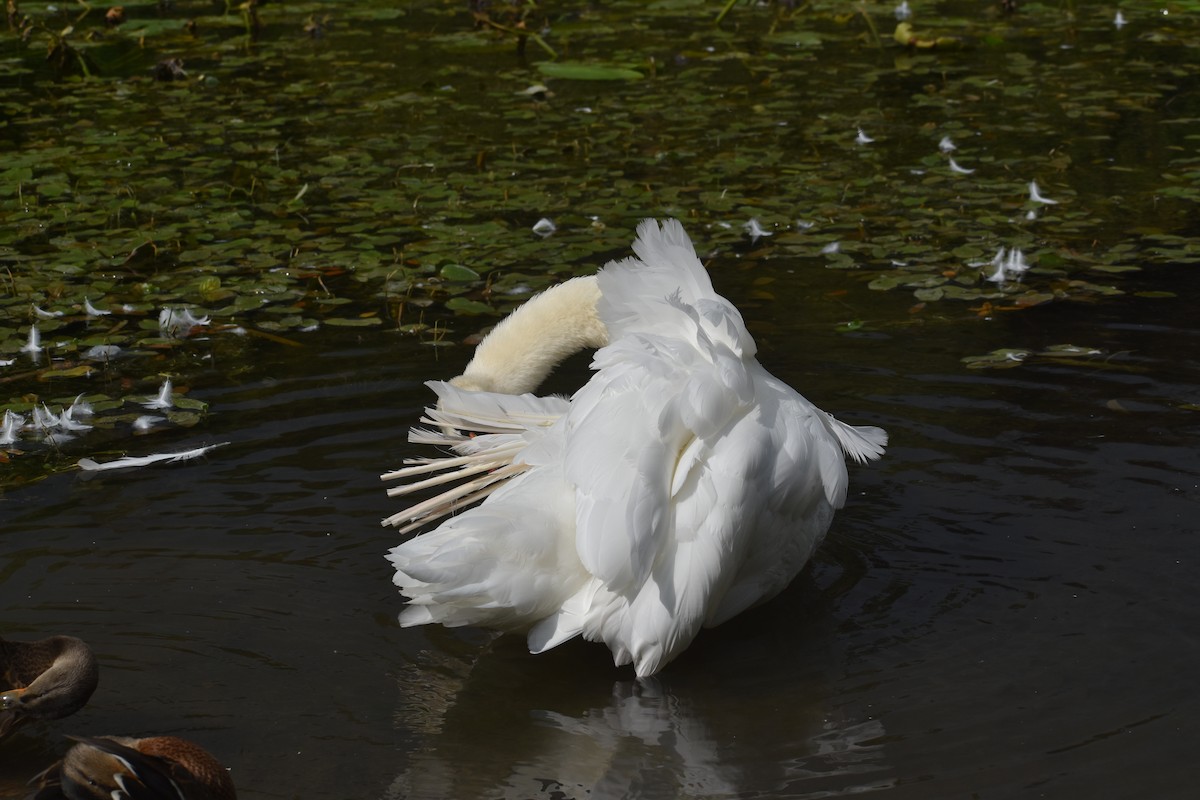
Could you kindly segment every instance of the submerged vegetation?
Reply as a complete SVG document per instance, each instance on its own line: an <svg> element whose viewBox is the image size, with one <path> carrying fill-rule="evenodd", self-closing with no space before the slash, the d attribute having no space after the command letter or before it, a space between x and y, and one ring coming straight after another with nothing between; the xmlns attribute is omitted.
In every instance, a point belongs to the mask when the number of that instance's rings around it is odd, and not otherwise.
<svg viewBox="0 0 1200 800"><path fill-rule="evenodd" d="M459 341L545 285L621 253L638 218L678 215L717 257L753 267L756 298L786 297L832 270L849 300L840 331L974 321L1064 302L1171 302L1171 273L1200 261L1197 63L1196 4L1105 4L1022 3L1016 12L969 2L739 4L696 0L587 2L247 2L192 0L126 2L121 6L9 1L0 45L0 412L63 414L81 393L107 437L48 435L27 423L0 447L0 458L30 463L17 480L66 466L98 448L124 450L145 401L170 377L180 401L195 381L230 375L262 348L297 346L326 327L386 329L422 337L431 344ZM204 419L196 400L165 415L171 427ZM965 366L1012 366L1024 359L992 353ZM1011 349L1060 359L1050 342Z"/></svg>

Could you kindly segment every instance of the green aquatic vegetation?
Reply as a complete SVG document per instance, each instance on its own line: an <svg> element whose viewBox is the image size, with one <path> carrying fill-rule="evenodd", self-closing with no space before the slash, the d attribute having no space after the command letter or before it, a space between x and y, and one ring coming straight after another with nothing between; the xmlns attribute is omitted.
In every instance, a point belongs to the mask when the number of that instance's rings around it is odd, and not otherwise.
<svg viewBox="0 0 1200 800"><path fill-rule="evenodd" d="M399 330L444 347L491 323L536 291L623 253L638 218L671 215L683 218L717 268L745 268L766 279L795 272L808 281L836 282L854 296L845 332L905 325L922 315L961 322L1047 312L1064 303L1171 302L1171 287L1151 282L1159 270L1200 260L1194 222L1200 161L1194 154L1193 51L1200 39L1193 17L1155 14L1148 4L1122 4L1127 25L1116 27L1109 9L1026 4L1011 17L963 4L913 4L915 34L954 37L955 47L911 47L893 41L893 4L729 4L718 26L713 3L690 0L492 4L486 24L459 1L247 4L185 0L125 2L125 22L107 25L102 8L21 1L16 24L0 32L0 358L0 407L101 389L114 398L165 373L184 383L214 350L241 351L246 340L293 348L324 329ZM196 336L165 337L156 321L165 307L211 320ZM1000 248L1021 251L1027 269L991 281ZM35 322L48 348L36 364L24 347ZM83 357L95 347L121 348L105 362ZM554 221L555 232L543 237L532 229L543 217ZM72 49L47 60L56 36ZM753 218L762 229L756 239L743 226ZM40 320L33 308L64 316Z"/></svg>

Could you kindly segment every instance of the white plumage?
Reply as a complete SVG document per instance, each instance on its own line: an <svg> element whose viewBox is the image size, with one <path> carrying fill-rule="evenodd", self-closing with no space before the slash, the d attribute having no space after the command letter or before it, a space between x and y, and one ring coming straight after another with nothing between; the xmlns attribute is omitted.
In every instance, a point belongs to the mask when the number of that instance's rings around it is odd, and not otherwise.
<svg viewBox="0 0 1200 800"><path fill-rule="evenodd" d="M531 652L541 652L578 635L608 644L618 665L633 663L639 677L654 674L687 647L702 626L714 626L779 593L805 565L847 495L846 455L860 462L880 457L888 437L881 428L845 426L767 372L755 359L756 347L735 307L716 293L680 223L648 220L639 225L634 257L610 263L593 278L577 278L532 299L487 337L463 375L449 383L430 382L439 399L410 439L451 449L455 456L419 460L383 478L412 481L389 492L396 496L465 478L465 482L383 521L409 531L485 497L483 502L389 551L397 585L409 599L401 624L472 625L527 633ZM591 380L570 399L527 395L546 374L542 367L513 384L522 364L564 358L568 350L597 345ZM503 385L510 394L476 390Z"/></svg>

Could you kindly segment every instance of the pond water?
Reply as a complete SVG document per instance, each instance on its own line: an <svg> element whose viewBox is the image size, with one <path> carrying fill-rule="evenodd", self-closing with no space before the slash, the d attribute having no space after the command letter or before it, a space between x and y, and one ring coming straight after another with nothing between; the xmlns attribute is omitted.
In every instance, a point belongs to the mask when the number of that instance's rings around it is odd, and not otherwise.
<svg viewBox="0 0 1200 800"><path fill-rule="evenodd" d="M0 797L23 797L24 782L65 750L64 734L179 734L203 744L231 769L241 798L811 798L866 793L888 798L1185 797L1199 720L1200 617L1193 578L1200 499L1200 326L1189 303L1199 289L1197 9L1193 4L1112 6L1026 4L1012 17L965 3L910 3L917 34L955 39L924 50L895 44L893 5L737 6L714 28L719 3L565 3L528 20L563 61L642 71L643 81L573 81L537 71L547 53L490 28L474 30L464 3L265 4L255 43L242 16L218 3L126 3L125 33L84 18L72 40L94 76L46 63L41 48L66 12L27 2L32 44L0 31L0 263L0 404L22 411L84 392L97 399L97 429L55 446L28 434L4 448L0 502L0 635L19 639L66 632L88 640L101 662L101 688L77 716L27 728L0 744ZM456 375L470 357L469 339L535 288L624 254L641 217L681 217L721 291L743 310L767 368L844 421L885 426L892 442L883 461L851 469L851 495L812 564L780 598L707 633L657 678L639 683L600 646L576 641L534 658L519 639L470 630L402 629L385 552L399 537L377 522L395 510L377 476L417 452L405 435L431 397L422 381ZM193 411L135 435L132 409L169 375ZM85 474L74 463L230 443L189 463ZM164 334L153 321L162 306L187 307L212 320L183 339ZM587 379L586 357L557 371L546 389L567 393ZM990 281L998 248L1019 249L1030 269ZM186 81L154 82L148 70L165 57L183 58ZM20 349L37 323L49 348L37 361ZM110 364L83 356L101 342L123 348ZM544 240L529 229L543 216L559 226ZM769 235L752 239L741 226L753 217ZM85 296L115 314L88 318ZM1029 181L1057 204L1031 201ZM65 316L38 321L31 304ZM515 25L496 4L494 25Z"/></svg>

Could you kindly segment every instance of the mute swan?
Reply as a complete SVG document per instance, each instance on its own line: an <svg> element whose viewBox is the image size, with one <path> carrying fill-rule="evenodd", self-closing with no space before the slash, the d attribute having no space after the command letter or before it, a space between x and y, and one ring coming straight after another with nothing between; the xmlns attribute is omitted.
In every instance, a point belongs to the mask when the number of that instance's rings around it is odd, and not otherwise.
<svg viewBox="0 0 1200 800"><path fill-rule="evenodd" d="M77 742L62 760L39 775L38 791L33 800L135 798L170 800L236 800L236 791L228 772L212 755L195 743L172 736L159 736L139 739L107 736L88 738L71 737Z"/></svg>
<svg viewBox="0 0 1200 800"><path fill-rule="evenodd" d="M638 228L633 257L608 263L596 276L574 279L529 300L484 339L461 377L428 384L439 398L409 440L451 449L452 457L420 459L382 479L419 479L388 491L397 496L467 477L464 483L383 520L408 532L486 496L485 502L390 550L395 583L409 600L400 624L470 625L527 633L530 651L538 654L578 635L608 644L618 666L632 662L639 677L652 675L685 650L702 626L715 626L782 591L806 563L847 495L846 454L860 463L881 456L888 437L882 429L844 425L768 373L755 359L756 347L734 305L716 293L680 222L645 220ZM570 399L528 395L561 359L582 347L596 347L592 378Z"/></svg>
<svg viewBox="0 0 1200 800"><path fill-rule="evenodd" d="M14 642L0 637L0 740L31 719L59 719L75 713L86 705L98 684L98 665L90 649L81 639L65 636L54 636L32 642Z"/></svg>

